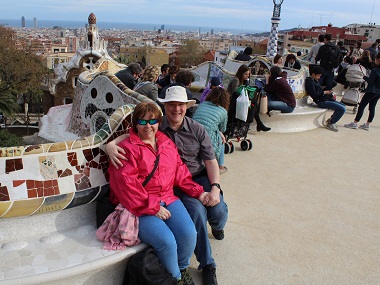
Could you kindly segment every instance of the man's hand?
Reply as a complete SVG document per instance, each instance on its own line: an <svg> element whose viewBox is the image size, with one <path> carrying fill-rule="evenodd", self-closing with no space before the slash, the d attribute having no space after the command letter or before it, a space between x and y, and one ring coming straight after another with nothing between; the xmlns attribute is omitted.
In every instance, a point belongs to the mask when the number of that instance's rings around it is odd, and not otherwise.
<svg viewBox="0 0 380 285"><path fill-rule="evenodd" d="M121 147L117 146L115 142L113 140L106 145L106 151L109 157L110 162L114 165L117 170L118 168L123 166L123 163L120 161L123 160L128 160L124 157L125 151Z"/></svg>
<svg viewBox="0 0 380 285"><path fill-rule="evenodd" d="M201 200L201 196L199 200L201 201L204 206L206 206L211 207L217 205L219 202L220 204L220 191L217 187L213 187L211 191L212 192L206 192L201 195L206 194L203 199L203 201Z"/></svg>
<svg viewBox="0 0 380 285"><path fill-rule="evenodd" d="M160 206L160 210L159 211L155 216L163 220L166 220L170 218L171 216L171 215L170 211L165 208L166 207Z"/></svg>

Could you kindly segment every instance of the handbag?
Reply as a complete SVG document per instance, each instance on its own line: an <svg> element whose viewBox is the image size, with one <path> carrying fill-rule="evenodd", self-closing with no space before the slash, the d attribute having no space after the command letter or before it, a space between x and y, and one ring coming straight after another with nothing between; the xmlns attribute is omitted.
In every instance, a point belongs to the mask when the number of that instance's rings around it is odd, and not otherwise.
<svg viewBox="0 0 380 285"><path fill-rule="evenodd" d="M110 200L110 194L109 189L107 193L107 194L102 197L98 200L97 199L96 212L96 216L97 228L98 228L102 225L109 215L113 213L114 212L117 205L114 205ZM158 166L159 161L160 157L160 153L156 158L153 170L151 172L146 178L142 184L144 188L153 176Z"/></svg>
<svg viewBox="0 0 380 285"><path fill-rule="evenodd" d="M260 100L259 107L260 105L259 113L262 114L267 114L268 112L268 97L265 95L260 95Z"/></svg>

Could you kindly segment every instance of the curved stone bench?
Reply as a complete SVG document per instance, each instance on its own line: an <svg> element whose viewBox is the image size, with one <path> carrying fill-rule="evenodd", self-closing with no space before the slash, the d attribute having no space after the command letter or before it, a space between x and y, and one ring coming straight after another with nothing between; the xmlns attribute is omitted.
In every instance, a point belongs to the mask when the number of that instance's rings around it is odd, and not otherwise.
<svg viewBox="0 0 380 285"><path fill-rule="evenodd" d="M260 118L265 125L271 128L271 132L279 133L283 133L300 132L310 130L323 126L327 110L319 108L313 103L307 103L308 98L306 97L297 100L297 106L292 113L282 113L274 115L270 117L266 114L260 114Z"/></svg>
<svg viewBox="0 0 380 285"><path fill-rule="evenodd" d="M95 202L66 210L47 213L43 215L35 215L27 217L18 217L1 220L0 237L0 284L51 284L55 283L64 284L122 284L124 273L129 257L145 248L145 243L119 251L113 251L103 250L103 243L96 238L95 233L96 229L95 220Z"/></svg>

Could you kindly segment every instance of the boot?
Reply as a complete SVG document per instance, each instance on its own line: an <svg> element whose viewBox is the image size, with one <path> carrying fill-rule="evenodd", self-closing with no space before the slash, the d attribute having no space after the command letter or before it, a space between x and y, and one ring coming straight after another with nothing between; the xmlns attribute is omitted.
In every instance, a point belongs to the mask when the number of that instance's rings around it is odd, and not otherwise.
<svg viewBox="0 0 380 285"><path fill-rule="evenodd" d="M262 131L266 132L271 130L271 128L265 126L262 122L259 116L258 111L257 113L256 111L254 116L257 124L256 130L257 129L258 132Z"/></svg>

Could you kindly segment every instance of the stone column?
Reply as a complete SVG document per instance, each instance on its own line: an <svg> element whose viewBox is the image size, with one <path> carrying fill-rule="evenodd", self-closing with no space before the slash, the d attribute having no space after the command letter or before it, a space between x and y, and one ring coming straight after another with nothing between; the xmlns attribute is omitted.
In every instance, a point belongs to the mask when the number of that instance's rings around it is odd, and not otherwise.
<svg viewBox="0 0 380 285"><path fill-rule="evenodd" d="M280 21L280 17L272 17L271 20L272 25L270 34L268 40L266 56L269 57L274 57L277 53L278 32L278 28Z"/></svg>

